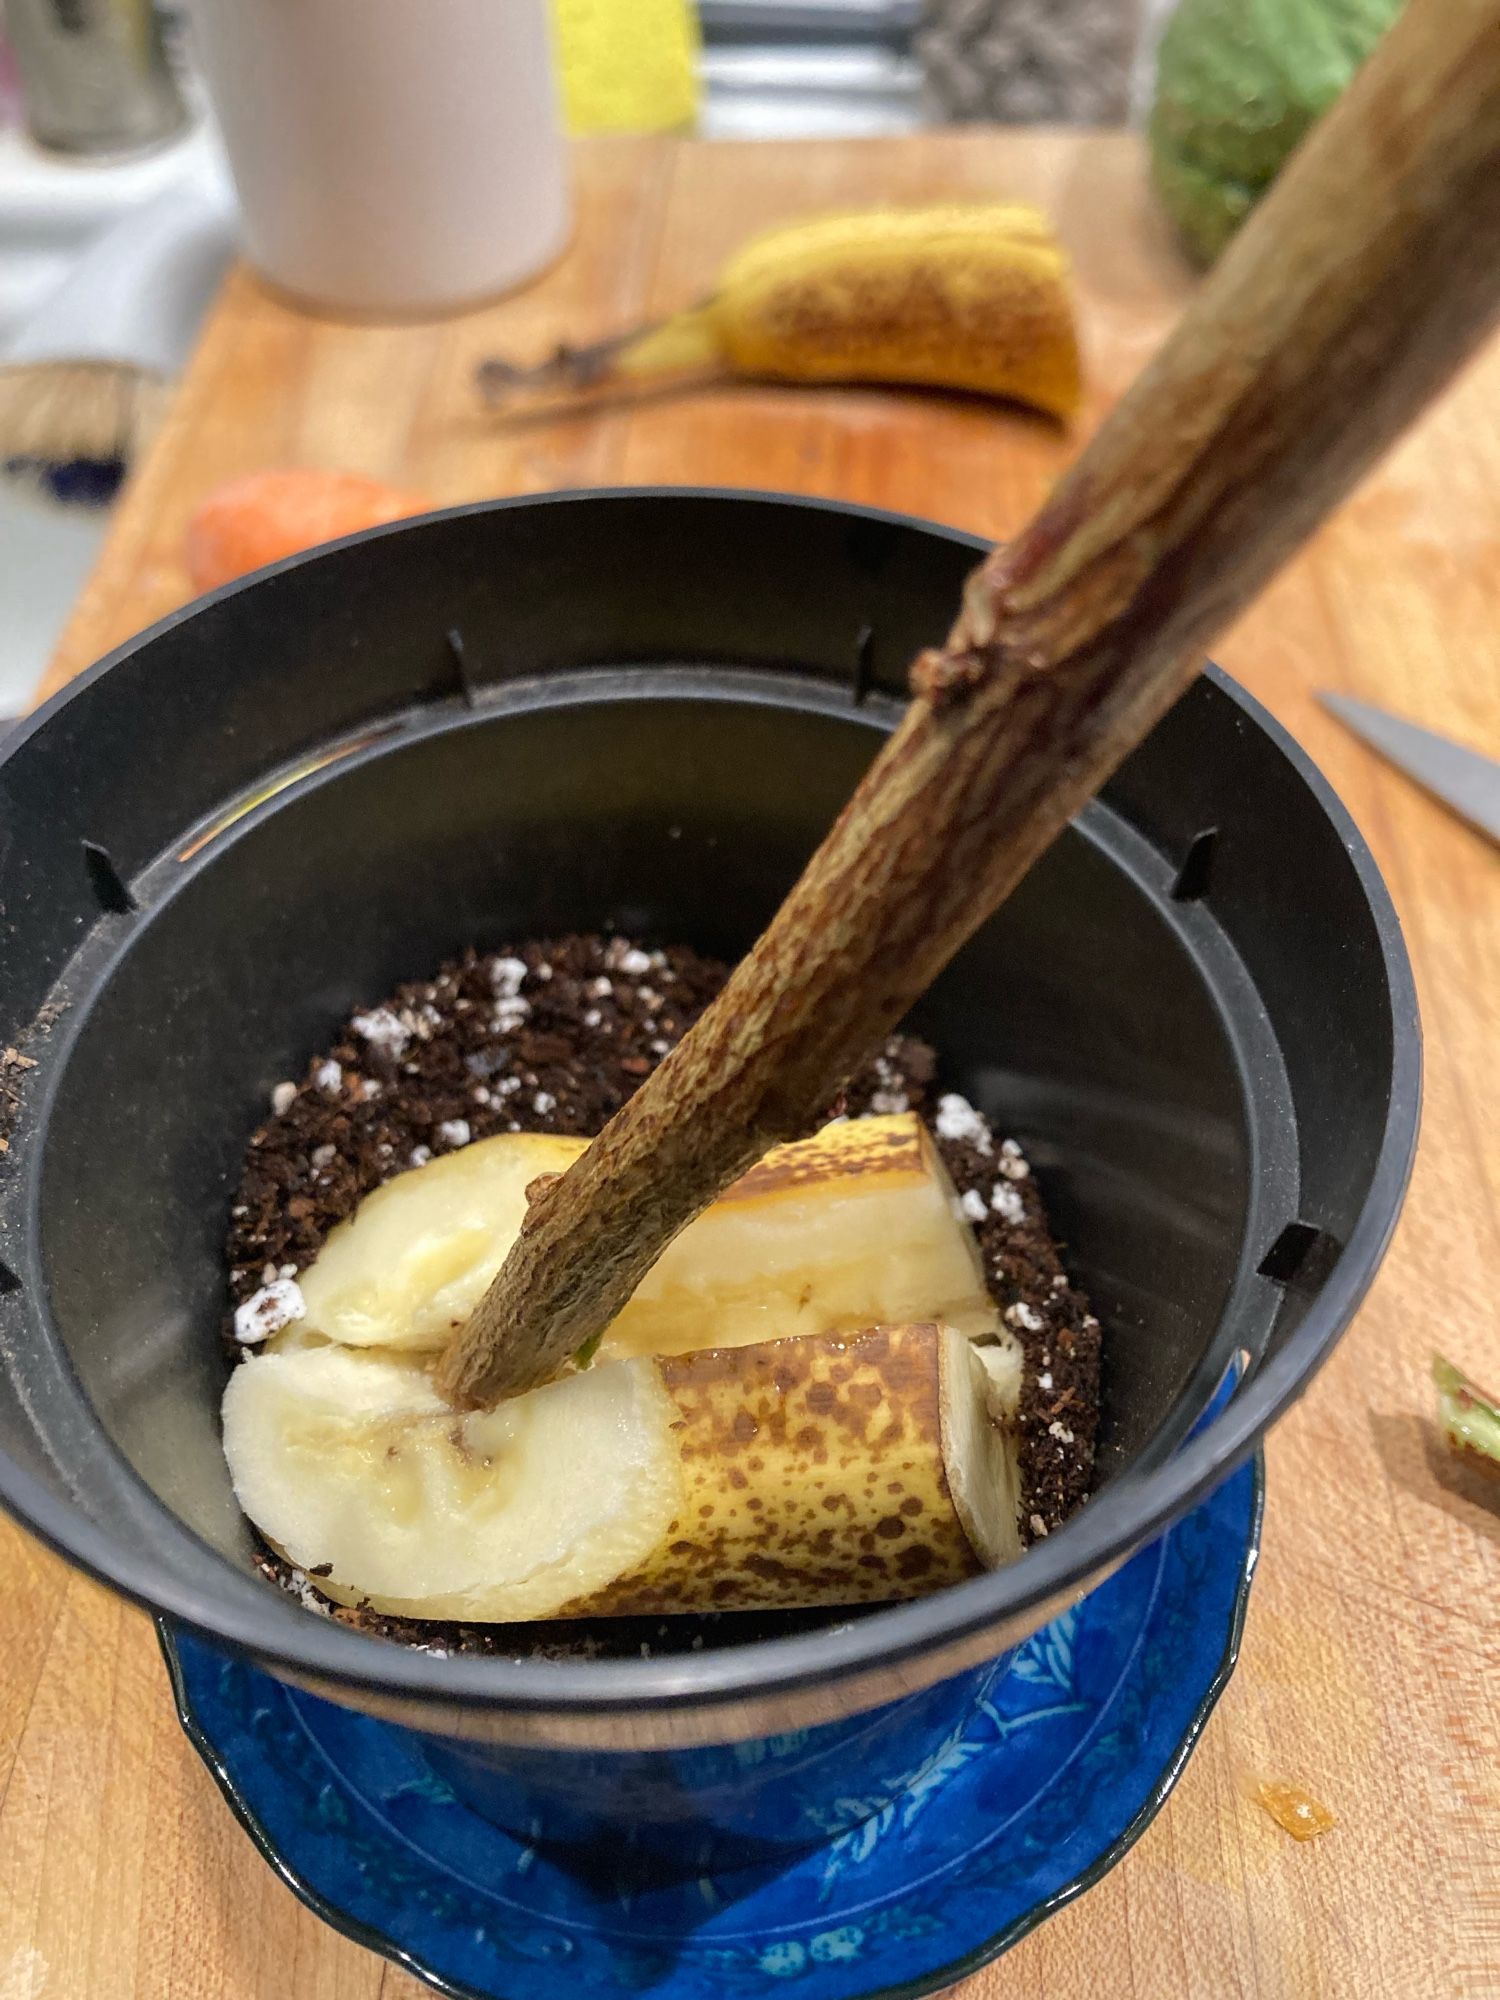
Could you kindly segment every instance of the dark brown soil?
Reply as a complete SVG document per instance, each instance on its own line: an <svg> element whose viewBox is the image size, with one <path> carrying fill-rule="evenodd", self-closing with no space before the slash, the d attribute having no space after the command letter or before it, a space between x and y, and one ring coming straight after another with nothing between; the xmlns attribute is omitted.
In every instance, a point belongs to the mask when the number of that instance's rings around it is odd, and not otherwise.
<svg viewBox="0 0 1500 2000"><path fill-rule="evenodd" d="M234 1303L311 1264L328 1233L374 1186L436 1154L506 1130L593 1136L682 1035L723 984L728 968L680 947L650 952L623 939L573 936L482 956L472 952L375 1006L360 1010L300 1082L277 1086L271 1116L252 1136L227 1243ZM1023 1536L1033 1539L1059 1526L1091 1490L1098 1405L1100 1326L1068 1279L1025 1157L961 1098L943 1094L932 1049L899 1035L850 1083L837 1107L854 1115L916 1109L931 1128L975 1231L991 1290L1022 1345L1025 1359L1020 1419ZM454 1627L342 1612L375 1630L438 1650L491 1648L483 1627ZM268 1557L272 1571L310 1597L306 1583Z"/></svg>

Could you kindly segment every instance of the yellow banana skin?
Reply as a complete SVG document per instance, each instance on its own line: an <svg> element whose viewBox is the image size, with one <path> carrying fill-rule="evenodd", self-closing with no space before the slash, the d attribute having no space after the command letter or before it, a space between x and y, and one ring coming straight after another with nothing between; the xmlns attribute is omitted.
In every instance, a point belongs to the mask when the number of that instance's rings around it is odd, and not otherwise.
<svg viewBox="0 0 1500 2000"><path fill-rule="evenodd" d="M1042 212L1025 204L989 202L833 214L770 230L750 240L729 260L711 297L657 325L586 348L566 348L539 369L522 370L496 359L481 365L479 381L488 399L503 407L568 390L609 389L676 378L710 382L727 376L806 383L892 383L970 391L1014 400L1067 420L1080 401L1080 367L1067 260Z"/></svg>
<svg viewBox="0 0 1500 2000"><path fill-rule="evenodd" d="M879 381L971 390L1028 402L1062 418L1073 414L1079 401L1079 365L1065 258L1040 212L1020 205L989 203L832 216L758 236L730 261L707 311L723 355L737 374L803 381Z"/></svg>
<svg viewBox="0 0 1500 2000"><path fill-rule="evenodd" d="M678 1513L647 1558L589 1599L569 1605L557 1615L664 1615L690 1610L781 1608L894 1601L965 1580L1020 1554L1013 1437L983 1415L982 1367L969 1343L950 1329L918 1324L663 1357L655 1362L675 1412L673 1428L683 1481Z"/></svg>

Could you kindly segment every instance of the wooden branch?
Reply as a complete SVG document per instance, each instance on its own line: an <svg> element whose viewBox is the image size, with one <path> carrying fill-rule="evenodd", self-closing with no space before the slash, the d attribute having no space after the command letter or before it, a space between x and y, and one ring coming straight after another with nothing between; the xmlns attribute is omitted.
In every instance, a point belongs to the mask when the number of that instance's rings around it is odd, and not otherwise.
<svg viewBox="0 0 1500 2000"><path fill-rule="evenodd" d="M608 1323L672 1236L766 1149L796 1132L908 1009L1073 814L1137 744L1197 671L1206 644L1242 609L1473 349L1500 307L1500 18L1493 0L1416 0L1238 237L1164 349L1106 423L1031 527L972 574L948 642L915 662L912 706L766 932L704 1017L564 1177L539 1200L489 1293L445 1354L437 1380L456 1403L482 1406L550 1378Z"/></svg>

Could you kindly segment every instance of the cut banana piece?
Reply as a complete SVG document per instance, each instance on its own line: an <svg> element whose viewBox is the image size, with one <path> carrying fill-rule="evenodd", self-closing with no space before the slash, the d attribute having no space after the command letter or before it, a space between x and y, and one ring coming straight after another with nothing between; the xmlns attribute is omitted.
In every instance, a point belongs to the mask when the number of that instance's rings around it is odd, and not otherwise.
<svg viewBox="0 0 1500 2000"><path fill-rule="evenodd" d="M1018 1554L1016 1465L1012 1432L990 1415L987 1372L978 1352L956 1330L913 1324L846 1337L811 1337L682 1356L603 1363L487 1412L459 1417L436 1396L419 1362L324 1345L253 1356L234 1370L224 1400L224 1443L238 1500L262 1533L335 1600L408 1616L496 1622L547 1617L849 1604L911 1597L966 1578Z"/></svg>
<svg viewBox="0 0 1500 2000"><path fill-rule="evenodd" d="M987 1290L974 1237L959 1215L953 1185L925 1125L911 1113L834 1123L807 1140L773 1150L671 1244L606 1333L601 1352L606 1358L633 1353L681 1354L709 1348L932 1319L972 1337L999 1334L1002 1323Z"/></svg>
<svg viewBox="0 0 1500 2000"><path fill-rule="evenodd" d="M325 1344L255 1357L235 1367L223 1400L223 1442L237 1499L268 1541L305 1570L333 1564L317 1587L336 1601L414 1617L491 1621L547 1618L571 1600L597 1592L652 1555L681 1507L683 1478L672 1427L674 1408L650 1362L579 1373L487 1412L460 1416L438 1396L418 1361Z"/></svg>
<svg viewBox="0 0 1500 2000"><path fill-rule="evenodd" d="M678 1413L678 1449L686 1487L684 1511L646 1562L576 1612L662 1614L685 1610L790 1608L894 1601L965 1580L1018 1555L1018 1475L1013 1432L988 1414L985 1370L973 1345L952 1328L918 1325L876 1329L850 1338L814 1337L663 1358L656 1365Z"/></svg>
<svg viewBox="0 0 1500 2000"><path fill-rule="evenodd" d="M808 1140L773 1150L671 1244L605 1335L600 1358L735 1346L769 1339L934 1318L972 1337L994 1337L1018 1355L987 1292L973 1235L955 1212L954 1190L932 1140L915 1113L834 1123ZM350 1345L437 1351L477 1304L521 1227L527 1183L542 1173L562 1171L585 1148L582 1140L517 1134L495 1136L399 1176L367 1196L353 1217L336 1228L301 1281L307 1311L299 1330Z"/></svg>

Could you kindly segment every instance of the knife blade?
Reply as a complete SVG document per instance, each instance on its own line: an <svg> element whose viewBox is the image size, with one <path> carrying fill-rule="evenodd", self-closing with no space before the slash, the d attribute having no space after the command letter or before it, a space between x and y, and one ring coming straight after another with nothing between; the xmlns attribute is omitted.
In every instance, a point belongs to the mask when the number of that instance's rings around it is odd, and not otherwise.
<svg viewBox="0 0 1500 2000"><path fill-rule="evenodd" d="M1317 697L1325 708L1376 751L1453 812L1496 843L1500 845L1500 762L1406 719L1351 696L1324 691Z"/></svg>

